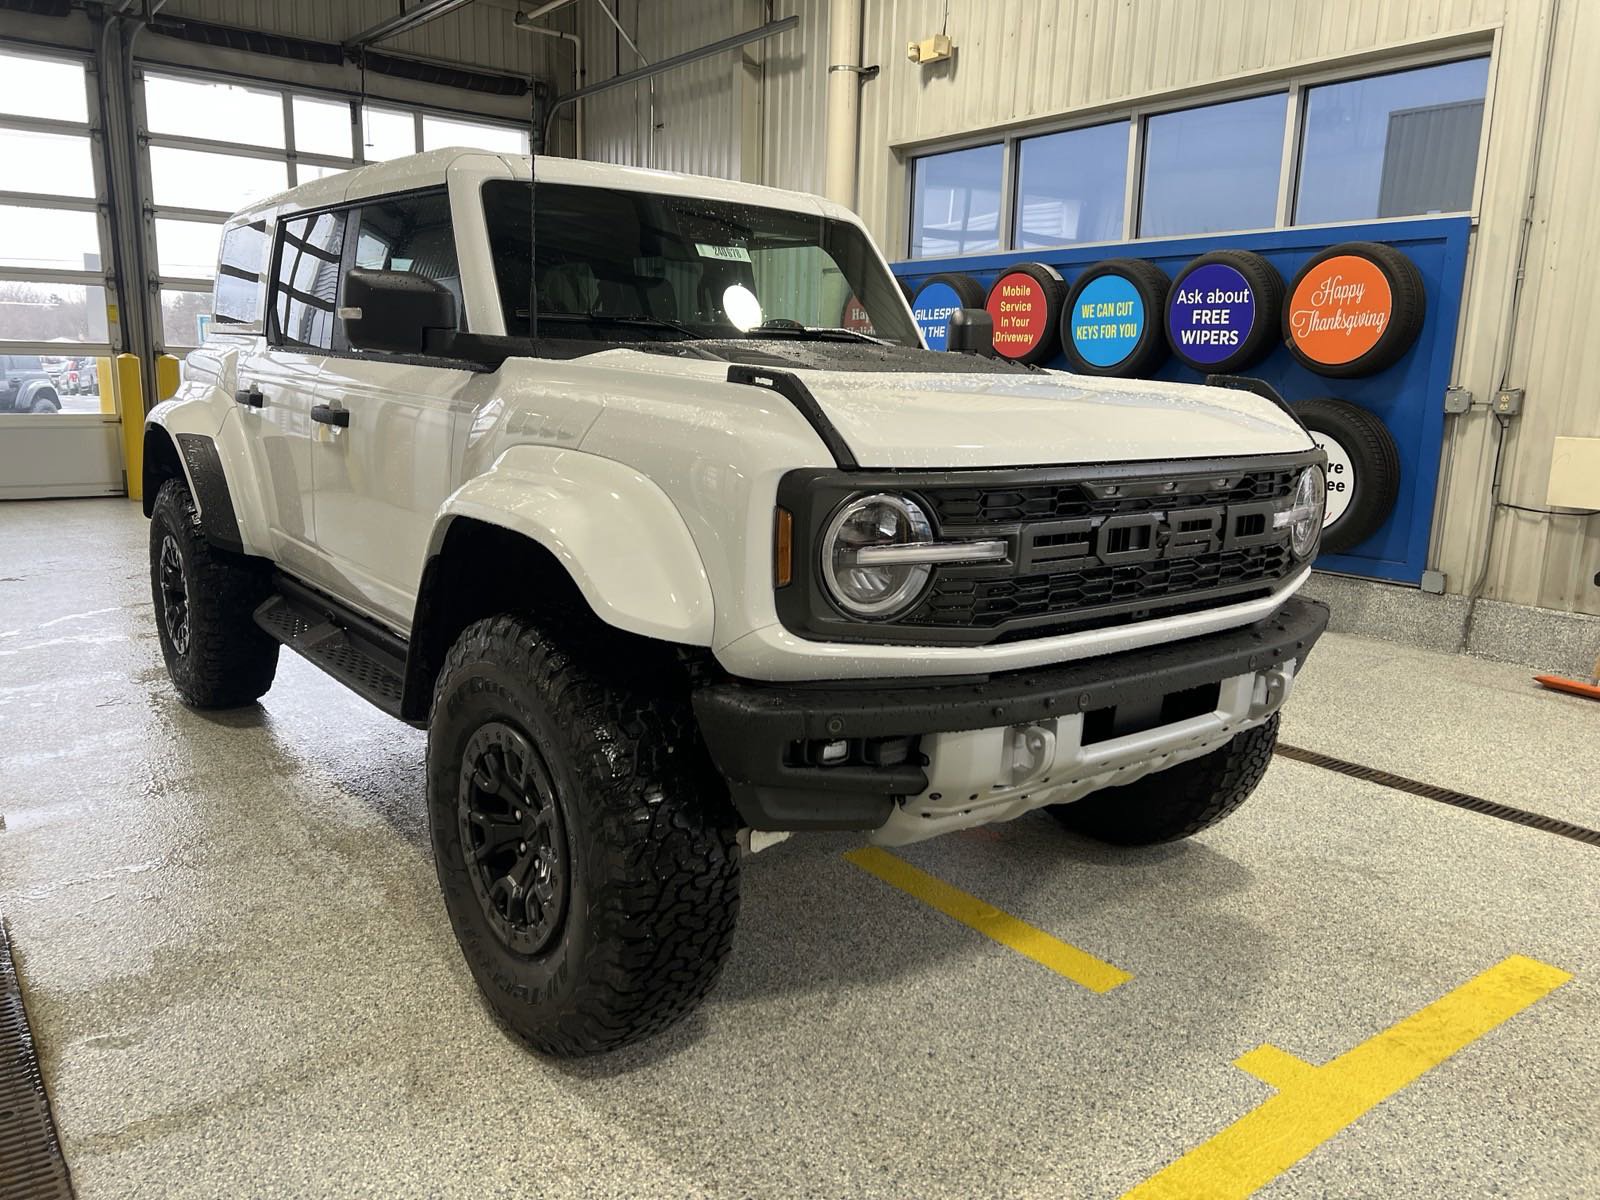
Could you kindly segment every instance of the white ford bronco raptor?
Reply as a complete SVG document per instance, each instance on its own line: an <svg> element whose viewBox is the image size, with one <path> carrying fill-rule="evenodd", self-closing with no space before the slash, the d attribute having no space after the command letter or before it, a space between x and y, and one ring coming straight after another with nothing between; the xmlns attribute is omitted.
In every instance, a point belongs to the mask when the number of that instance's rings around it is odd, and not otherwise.
<svg viewBox="0 0 1600 1200"><path fill-rule="evenodd" d="M901 288L855 215L822 199L731 182L563 160L522 158L446 149L312 181L238 214L223 229L212 327L177 394L148 415L143 481L159 642L179 696L200 709L247 705L268 691L284 644L392 715L427 731L426 804L438 877L463 954L495 1013L535 1049L566 1056L611 1049L663 1029L712 987L734 935L741 854L795 830L850 830L892 846L1044 808L1069 829L1116 844L1150 844L1194 834L1241 804L1267 768L1282 705L1328 615L1299 598L1322 528L1324 455L1269 389L1090 379L986 356L981 311L956 318L969 354L926 351Z"/></svg>

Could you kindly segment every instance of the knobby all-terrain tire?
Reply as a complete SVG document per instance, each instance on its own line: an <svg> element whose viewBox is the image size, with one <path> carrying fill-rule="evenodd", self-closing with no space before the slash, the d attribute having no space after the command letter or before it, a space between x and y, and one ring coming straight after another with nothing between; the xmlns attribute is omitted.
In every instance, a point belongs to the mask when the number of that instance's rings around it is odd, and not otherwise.
<svg viewBox="0 0 1600 1200"><path fill-rule="evenodd" d="M151 580L158 635L168 672L182 701L199 709L232 708L252 703L271 688L278 659L278 643L256 625L252 613L271 594L270 569L264 561L218 549L206 539L190 490L181 479L169 479L161 486L153 506L150 535ZM163 554L176 557L187 621L169 620L175 601L170 570L164 587Z"/></svg>
<svg viewBox="0 0 1600 1200"><path fill-rule="evenodd" d="M1099 791L1078 802L1049 806L1049 811L1066 828L1096 840L1125 846L1152 845L1186 838L1226 818L1252 794L1268 767L1278 735L1279 717L1275 713L1267 722L1234 736L1226 745L1202 757L1145 776L1129 784Z"/></svg>
<svg viewBox="0 0 1600 1200"><path fill-rule="evenodd" d="M471 972L498 1020L533 1048L552 1055L577 1056L615 1049L662 1031L692 1010L713 987L731 947L739 900L737 821L693 721L686 686L647 657L624 660L612 640L569 622L544 623L504 614L467 627L448 655L436 685L427 750L428 813L437 871L450 918ZM510 728L537 754L553 792L566 859L566 886L559 923L540 945L514 945L477 889L492 890L468 854L487 842L462 812L477 775L467 756L486 731Z"/></svg>

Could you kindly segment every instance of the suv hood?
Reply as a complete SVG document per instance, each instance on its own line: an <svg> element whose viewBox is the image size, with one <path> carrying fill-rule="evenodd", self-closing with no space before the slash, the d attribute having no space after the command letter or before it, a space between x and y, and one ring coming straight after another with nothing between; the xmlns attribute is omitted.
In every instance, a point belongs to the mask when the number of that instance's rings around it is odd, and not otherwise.
<svg viewBox="0 0 1600 1200"><path fill-rule="evenodd" d="M1311 439L1293 417L1268 399L1240 390L1149 380L1118 380L1031 369L924 351L894 352L891 370L865 368L856 360L830 368L793 365L780 353L739 355L747 364L789 371L807 387L863 468L948 468L1049 465L1289 453L1313 448ZM621 349L594 356L589 360L660 373L726 380L728 364ZM911 354L920 360L915 370L903 369ZM977 370L953 369L970 362Z"/></svg>

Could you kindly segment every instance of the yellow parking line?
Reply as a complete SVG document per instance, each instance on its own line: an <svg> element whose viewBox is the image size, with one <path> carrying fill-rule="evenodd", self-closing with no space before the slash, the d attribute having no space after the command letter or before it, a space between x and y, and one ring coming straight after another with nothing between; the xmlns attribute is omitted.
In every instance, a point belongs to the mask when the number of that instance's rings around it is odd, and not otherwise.
<svg viewBox="0 0 1600 1200"><path fill-rule="evenodd" d="M1277 1094L1128 1193L1122 1200L1234 1200L1255 1192L1388 1097L1571 978L1566 971L1523 956L1512 956L1322 1067L1312 1065L1268 1044L1242 1055L1234 1064L1279 1090Z"/></svg>
<svg viewBox="0 0 1600 1200"><path fill-rule="evenodd" d="M1066 943L926 873L880 848L868 847L848 852L844 857L853 864L941 912L1096 993L1105 993L1132 978L1131 974L1076 947Z"/></svg>

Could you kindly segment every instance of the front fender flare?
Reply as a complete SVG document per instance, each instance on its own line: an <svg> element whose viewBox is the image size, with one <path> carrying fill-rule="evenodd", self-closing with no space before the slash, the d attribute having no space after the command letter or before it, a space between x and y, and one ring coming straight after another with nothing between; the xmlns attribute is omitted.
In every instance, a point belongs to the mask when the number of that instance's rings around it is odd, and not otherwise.
<svg viewBox="0 0 1600 1200"><path fill-rule="evenodd" d="M615 461L579 451L542 446L515 446L504 452L487 472L469 481L446 500L436 519L428 556L439 554L451 521L461 516L506 529L538 542L561 562L596 615L619 630L677 643L708 647L713 641L713 597L700 554L676 506L656 483L636 470Z"/></svg>

